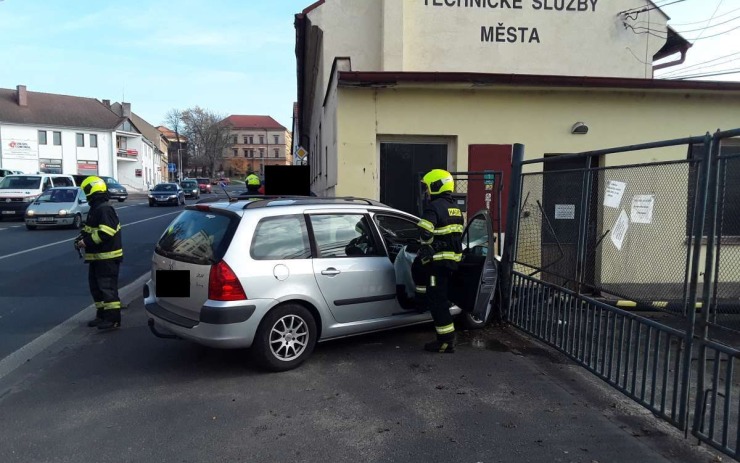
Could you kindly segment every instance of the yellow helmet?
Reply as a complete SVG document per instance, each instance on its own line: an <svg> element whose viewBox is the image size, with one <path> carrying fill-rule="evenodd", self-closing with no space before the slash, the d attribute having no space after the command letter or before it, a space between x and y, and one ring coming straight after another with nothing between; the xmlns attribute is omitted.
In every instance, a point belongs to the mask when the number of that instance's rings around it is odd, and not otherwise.
<svg viewBox="0 0 740 463"><path fill-rule="evenodd" d="M430 195L436 195L445 192L454 192L454 180L452 176L448 171L441 169L434 169L426 174L421 181L425 184Z"/></svg>
<svg viewBox="0 0 740 463"><path fill-rule="evenodd" d="M260 186L261 182L258 176L254 174L251 174L247 176L247 185L252 186Z"/></svg>
<svg viewBox="0 0 740 463"><path fill-rule="evenodd" d="M85 179L80 186L80 187L88 198L92 195L96 193L104 193L107 191L107 187L106 182L102 179L96 176L90 176Z"/></svg>

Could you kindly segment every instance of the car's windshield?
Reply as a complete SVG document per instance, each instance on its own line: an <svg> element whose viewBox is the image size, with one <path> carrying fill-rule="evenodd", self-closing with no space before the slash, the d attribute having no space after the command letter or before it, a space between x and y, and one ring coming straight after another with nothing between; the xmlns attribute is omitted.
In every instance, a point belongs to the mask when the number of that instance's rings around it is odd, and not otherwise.
<svg viewBox="0 0 740 463"><path fill-rule="evenodd" d="M171 184L162 184L155 186L156 187L152 190L155 191L172 192L176 191L176 186Z"/></svg>
<svg viewBox="0 0 740 463"><path fill-rule="evenodd" d="M111 177L103 177L103 178L108 185L119 185L119 184L116 179L115 179Z"/></svg>
<svg viewBox="0 0 740 463"><path fill-rule="evenodd" d="M36 200L39 202L66 203L72 203L76 200L78 193L77 189L67 188L65 189L53 189L48 191L42 195Z"/></svg>
<svg viewBox="0 0 740 463"><path fill-rule="evenodd" d="M200 184L208 184L209 182L209 180L204 178L198 178L197 181Z"/></svg>
<svg viewBox="0 0 740 463"><path fill-rule="evenodd" d="M183 181L181 184L182 187L188 188L192 188L197 186L197 183L193 181Z"/></svg>
<svg viewBox="0 0 740 463"><path fill-rule="evenodd" d="M0 183L0 189L39 189L41 182L41 177L35 176L10 176L4 178Z"/></svg>

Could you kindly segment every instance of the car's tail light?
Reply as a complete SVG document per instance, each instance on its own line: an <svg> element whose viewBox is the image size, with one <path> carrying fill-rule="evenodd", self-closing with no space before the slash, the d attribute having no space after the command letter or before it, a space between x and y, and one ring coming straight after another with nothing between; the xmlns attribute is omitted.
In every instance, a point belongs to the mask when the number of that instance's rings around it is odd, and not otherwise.
<svg viewBox="0 0 740 463"><path fill-rule="evenodd" d="M210 300L225 301L247 300L247 297L242 286L233 270L222 260L218 263L212 266L210 271L209 286L209 293L208 297Z"/></svg>

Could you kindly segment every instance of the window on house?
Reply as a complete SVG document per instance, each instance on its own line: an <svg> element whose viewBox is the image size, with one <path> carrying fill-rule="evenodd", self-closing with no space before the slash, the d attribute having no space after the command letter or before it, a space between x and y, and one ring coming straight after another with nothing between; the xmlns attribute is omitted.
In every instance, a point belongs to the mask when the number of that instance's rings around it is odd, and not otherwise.
<svg viewBox="0 0 740 463"><path fill-rule="evenodd" d="M236 136L232 136L232 144L237 144L238 142L238 137Z"/></svg>
<svg viewBox="0 0 740 463"><path fill-rule="evenodd" d="M243 142L244 144L248 144L249 142L249 137L245 135L244 137L243 135Z"/></svg>
<svg viewBox="0 0 740 463"><path fill-rule="evenodd" d="M274 135L274 144L279 144L279 135Z"/></svg>
<svg viewBox="0 0 740 463"><path fill-rule="evenodd" d="M84 141L84 134L80 133L77 133L76 136L76 146L79 147L83 147L85 146Z"/></svg>
<svg viewBox="0 0 740 463"><path fill-rule="evenodd" d="M38 131L38 141L39 145L46 145L47 143L47 132L45 131Z"/></svg>
<svg viewBox="0 0 740 463"><path fill-rule="evenodd" d="M244 157L247 158L248 156L249 151L248 149L244 149L243 152Z"/></svg>
<svg viewBox="0 0 740 463"><path fill-rule="evenodd" d="M93 134L91 134L90 137L90 147L95 148L99 147L98 146L98 140L97 135Z"/></svg>
<svg viewBox="0 0 740 463"><path fill-rule="evenodd" d="M237 157L238 155L238 149L233 149L233 157Z"/></svg>
<svg viewBox="0 0 740 463"><path fill-rule="evenodd" d="M254 140L252 135L248 136L248 144L254 144Z"/></svg>
<svg viewBox="0 0 740 463"><path fill-rule="evenodd" d="M279 149L274 149L274 157L277 158L279 157L280 151Z"/></svg>
<svg viewBox="0 0 740 463"><path fill-rule="evenodd" d="M265 143L264 140L264 135L259 135L259 144L263 144Z"/></svg>
<svg viewBox="0 0 740 463"><path fill-rule="evenodd" d="M57 131L54 131L53 134L53 145L57 146L61 146L61 132Z"/></svg>
<svg viewBox="0 0 740 463"><path fill-rule="evenodd" d="M259 157L262 158L263 158L265 153L265 149L263 148L259 148Z"/></svg>
<svg viewBox="0 0 740 463"><path fill-rule="evenodd" d="M135 132L135 131L130 121L126 120L127 121L124 121L121 127L122 132L123 131L130 132Z"/></svg>

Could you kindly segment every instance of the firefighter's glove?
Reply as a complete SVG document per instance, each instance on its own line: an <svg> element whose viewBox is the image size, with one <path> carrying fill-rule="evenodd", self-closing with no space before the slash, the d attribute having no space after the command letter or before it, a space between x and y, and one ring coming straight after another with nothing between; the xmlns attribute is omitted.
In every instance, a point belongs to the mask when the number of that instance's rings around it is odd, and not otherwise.
<svg viewBox="0 0 740 463"><path fill-rule="evenodd" d="M422 245L419 249L418 254L417 252L417 257L423 265L427 265L433 261L434 249L429 245Z"/></svg>

